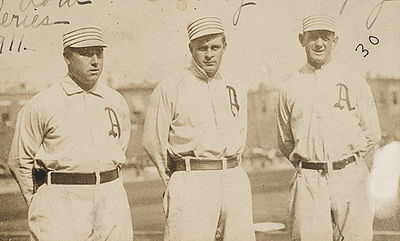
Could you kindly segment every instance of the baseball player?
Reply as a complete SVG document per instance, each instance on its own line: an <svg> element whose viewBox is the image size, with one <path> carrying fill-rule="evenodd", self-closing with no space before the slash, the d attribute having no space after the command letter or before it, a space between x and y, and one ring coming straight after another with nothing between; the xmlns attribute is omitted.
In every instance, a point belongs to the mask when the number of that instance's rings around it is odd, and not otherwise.
<svg viewBox="0 0 400 241"><path fill-rule="evenodd" d="M363 78L351 73L351 69L338 63L331 59L331 54L338 40L336 33L334 19L327 15L312 15L303 19L303 32L299 34L299 41L304 48L307 56L307 63L284 83L279 95L277 119L278 129L278 144L281 151L292 163L297 169L291 184L291 200L289 226L293 240L312 241L344 240L357 241L365 241L372 240L373 209L370 202L369 189L369 170L366 164L366 158L373 150L375 145L380 139L381 133L374 100L367 82Z"/></svg>
<svg viewBox="0 0 400 241"><path fill-rule="evenodd" d="M125 154L130 134L130 116L126 101L119 93L98 82L103 66L103 50L106 46L100 28L87 26L67 31L63 36L64 58L68 68L68 75L55 85L33 97L19 112L9 160L10 168L29 207L28 219L32 240L133 240L133 234L129 204L120 176L121 164L125 162Z"/></svg>
<svg viewBox="0 0 400 241"><path fill-rule="evenodd" d="M166 219L165 240L184 241L243 240L241 241L256 240L253 228L252 205L250 186L247 174L240 165L241 157L246 141L247 124L246 89L237 81L227 78L220 73L219 68L226 46L224 28L220 18L213 16L198 17L189 22L187 29L190 42L189 47L192 57L192 62L189 68L179 71L168 79L160 82L152 94L145 121L144 134L144 146L158 170L166 189L164 197L164 208Z"/></svg>

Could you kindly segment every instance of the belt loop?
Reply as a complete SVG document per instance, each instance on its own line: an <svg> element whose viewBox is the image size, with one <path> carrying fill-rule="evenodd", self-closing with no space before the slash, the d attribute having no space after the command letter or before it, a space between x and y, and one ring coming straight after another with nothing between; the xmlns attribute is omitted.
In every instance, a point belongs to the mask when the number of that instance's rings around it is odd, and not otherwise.
<svg viewBox="0 0 400 241"><path fill-rule="evenodd" d="M120 163L119 165L118 163L117 168L117 172L119 178L121 175L122 168Z"/></svg>
<svg viewBox="0 0 400 241"><path fill-rule="evenodd" d="M327 168L326 172L329 173L331 173L333 169L333 164L329 159L327 163Z"/></svg>
<svg viewBox="0 0 400 241"><path fill-rule="evenodd" d="M100 173L101 172L97 171L95 172L94 172L96 180L96 186L100 184Z"/></svg>
<svg viewBox="0 0 400 241"><path fill-rule="evenodd" d="M298 166L298 173L300 177L302 173L302 160L300 160Z"/></svg>
<svg viewBox="0 0 400 241"><path fill-rule="evenodd" d="M188 156L186 156L184 157L186 170L187 172L191 171L191 167L190 162L191 158Z"/></svg>
<svg viewBox="0 0 400 241"><path fill-rule="evenodd" d="M225 170L227 169L227 159L228 158L224 157L221 159L222 163L222 169Z"/></svg>
<svg viewBox="0 0 400 241"><path fill-rule="evenodd" d="M51 185L52 181L51 179L51 175L52 171L48 171L47 174L47 185Z"/></svg>
<svg viewBox="0 0 400 241"><path fill-rule="evenodd" d="M350 156L353 156L355 159L356 164L359 165L359 152L355 152L357 153L354 153Z"/></svg>

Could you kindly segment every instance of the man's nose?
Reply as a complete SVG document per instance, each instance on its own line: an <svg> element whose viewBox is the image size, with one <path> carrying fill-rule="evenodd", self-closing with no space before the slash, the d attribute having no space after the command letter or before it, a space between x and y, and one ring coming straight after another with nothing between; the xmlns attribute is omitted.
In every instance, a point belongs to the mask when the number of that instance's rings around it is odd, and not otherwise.
<svg viewBox="0 0 400 241"><path fill-rule="evenodd" d="M213 53L211 49L208 49L205 54L206 59L211 59L213 57Z"/></svg>
<svg viewBox="0 0 400 241"><path fill-rule="evenodd" d="M93 54L91 58L91 65L93 66L97 66L99 62L99 56L98 58L97 54Z"/></svg>
<svg viewBox="0 0 400 241"><path fill-rule="evenodd" d="M318 47L322 47L324 43L324 40L320 37L316 40L315 45Z"/></svg>

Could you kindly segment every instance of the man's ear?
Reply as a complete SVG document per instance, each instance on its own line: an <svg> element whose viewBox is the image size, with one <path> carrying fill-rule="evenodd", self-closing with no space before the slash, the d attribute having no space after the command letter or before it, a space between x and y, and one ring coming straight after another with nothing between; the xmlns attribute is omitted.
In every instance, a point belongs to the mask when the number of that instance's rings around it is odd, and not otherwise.
<svg viewBox="0 0 400 241"><path fill-rule="evenodd" d="M223 45L222 49L222 53L224 53L226 49L227 44L226 41Z"/></svg>
<svg viewBox="0 0 400 241"><path fill-rule="evenodd" d="M190 53L193 55L193 51L192 53L193 49L193 46L191 41L188 46L189 48Z"/></svg>
<svg viewBox="0 0 400 241"><path fill-rule="evenodd" d="M331 47L335 47L337 45L338 41L338 36L335 36L333 40L333 46Z"/></svg>
<svg viewBox="0 0 400 241"><path fill-rule="evenodd" d="M302 47L305 47L304 41L305 37L306 36L302 33L300 33L298 37L300 44L301 42Z"/></svg>
<svg viewBox="0 0 400 241"><path fill-rule="evenodd" d="M67 56L68 54L64 52L63 55L64 59L68 66L70 63L70 62Z"/></svg>

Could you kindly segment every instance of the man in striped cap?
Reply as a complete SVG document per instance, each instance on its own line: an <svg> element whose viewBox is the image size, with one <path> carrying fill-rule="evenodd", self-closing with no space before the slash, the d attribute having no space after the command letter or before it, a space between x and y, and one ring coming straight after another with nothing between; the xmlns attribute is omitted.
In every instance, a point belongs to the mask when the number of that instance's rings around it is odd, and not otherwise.
<svg viewBox="0 0 400 241"><path fill-rule="evenodd" d="M291 184L291 198L289 226L292 240L312 241L321 240L327 241L332 240L371 241L373 237L373 210L369 193L369 169L367 165L381 136L380 127L375 104L370 88L364 78L353 73L351 68L342 65L332 59L332 52L338 40L336 33L334 18L327 15L314 15L306 17L303 21L303 32L299 34L300 43L305 49L307 57L307 62L300 70L296 72L283 84L279 94L277 115L278 131L278 144L281 151L297 169Z"/></svg>
<svg viewBox="0 0 400 241"><path fill-rule="evenodd" d="M19 112L9 159L10 168L29 207L28 220L32 240L122 240L131 241L133 237L130 209L124 187L120 178L121 165L126 161L125 155L130 134L130 116L126 101L118 92L98 82L103 66L103 50L106 46L100 28L89 26L69 30L63 35L64 57L68 67L68 75L55 85L33 97Z"/></svg>
<svg viewBox="0 0 400 241"><path fill-rule="evenodd" d="M255 241L253 225L251 192L247 174L240 165L243 151L245 146L247 131L247 94L246 89L241 82L221 74L219 69L224 51L227 45L223 26L220 18L212 16L202 16L190 21L187 28L189 40L189 47L192 57L191 66L160 82L152 94L145 121L143 145L157 168L166 189L164 196L164 208L166 219L165 240L178 241L197 241L232 240Z"/></svg>

